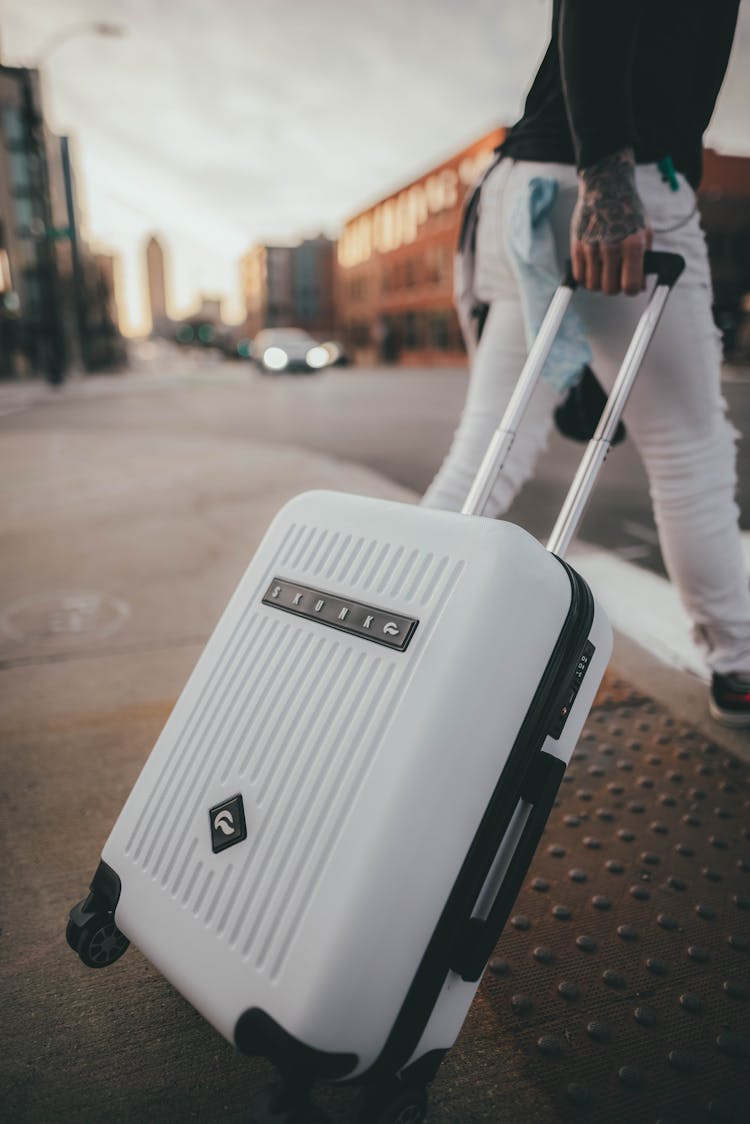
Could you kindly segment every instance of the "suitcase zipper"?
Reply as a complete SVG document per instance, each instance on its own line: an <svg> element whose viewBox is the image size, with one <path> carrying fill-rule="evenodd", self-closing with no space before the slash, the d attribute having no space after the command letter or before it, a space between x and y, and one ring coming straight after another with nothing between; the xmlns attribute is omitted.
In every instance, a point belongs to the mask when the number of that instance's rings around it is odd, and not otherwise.
<svg viewBox="0 0 750 1124"><path fill-rule="evenodd" d="M565 769L564 762L541 750L547 736L559 736L566 719L573 678L568 669L575 669L587 642L593 620L594 602L587 584L564 560L558 559L567 571L571 584L571 602L565 624L481 824L456 885L460 884L465 870L468 905L450 956L450 968L467 981L478 981L507 920L541 835ZM495 870L496 879L490 879L515 817L518 842L500 881L501 870ZM490 907L483 918L477 908L481 898L492 891L491 881L497 887ZM515 758L519 763L513 773Z"/></svg>
<svg viewBox="0 0 750 1124"><path fill-rule="evenodd" d="M465 860L383 1050L367 1074L368 1079L398 1071L415 1050L449 972L454 971L466 980L478 980L500 935L538 843L565 768L561 760L541 751L543 744L559 720L559 714L570 689L572 673L587 642L594 618L594 600L587 584L565 560L557 558L568 574L571 585L571 600L565 622ZM532 806L521 828L519 845L484 919L473 915L506 834L521 801Z"/></svg>

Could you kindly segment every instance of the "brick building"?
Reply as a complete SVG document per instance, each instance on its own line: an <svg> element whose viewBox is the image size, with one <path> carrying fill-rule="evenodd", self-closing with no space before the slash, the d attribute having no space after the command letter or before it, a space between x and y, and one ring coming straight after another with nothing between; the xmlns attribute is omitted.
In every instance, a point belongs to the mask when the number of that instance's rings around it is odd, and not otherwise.
<svg viewBox="0 0 750 1124"><path fill-rule="evenodd" d="M443 163L347 221L338 244L336 288L337 334L354 358L363 362L397 362L414 365L453 365L464 360L464 350L453 306L453 263L462 203L466 192L489 161L494 149L505 137L505 129L497 129Z"/></svg>
<svg viewBox="0 0 750 1124"><path fill-rule="evenodd" d="M463 198L506 133L501 127L416 180L351 218L345 225L338 246L336 288L337 334L355 359L364 363L386 362L430 366L463 364L465 355L453 304L453 265ZM698 203L710 253L715 299L714 313L724 335L727 357L750 358L750 157L725 156L707 149Z"/></svg>
<svg viewBox="0 0 750 1124"><path fill-rule="evenodd" d="M729 358L750 361L750 157L723 155L707 149L704 153L704 171L699 194L699 206L708 244L714 294L714 316L724 338L725 355Z"/></svg>

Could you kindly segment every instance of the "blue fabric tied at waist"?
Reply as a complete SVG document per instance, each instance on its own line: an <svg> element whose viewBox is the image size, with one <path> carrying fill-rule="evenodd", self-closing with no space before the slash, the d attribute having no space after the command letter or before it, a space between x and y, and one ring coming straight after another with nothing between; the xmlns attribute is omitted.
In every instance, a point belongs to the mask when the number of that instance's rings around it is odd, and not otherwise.
<svg viewBox="0 0 750 1124"><path fill-rule="evenodd" d="M518 196L510 215L509 238L510 259L518 280L527 347L531 347L562 275L550 220L550 212L557 196L558 186L556 180L534 176L528 183L526 192ZM591 365L593 357L580 317L573 307L569 307L542 371L542 377L562 393L578 382L586 365Z"/></svg>

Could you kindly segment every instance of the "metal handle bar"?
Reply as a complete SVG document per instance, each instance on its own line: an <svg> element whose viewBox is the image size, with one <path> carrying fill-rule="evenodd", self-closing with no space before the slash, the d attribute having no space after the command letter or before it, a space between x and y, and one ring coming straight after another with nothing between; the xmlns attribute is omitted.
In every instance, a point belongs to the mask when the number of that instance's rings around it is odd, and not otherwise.
<svg viewBox="0 0 750 1124"><path fill-rule="evenodd" d="M647 306L640 318L594 436L588 445L547 545L548 549L559 555L564 553L578 528L598 474L605 460L622 413L671 289L684 269L684 259L678 254L647 251L644 257L644 269L647 274L656 273L656 282ZM506 460L522 418L577 285L569 262L565 277L554 295L499 427L495 432L462 509L462 514L482 514L498 476Z"/></svg>

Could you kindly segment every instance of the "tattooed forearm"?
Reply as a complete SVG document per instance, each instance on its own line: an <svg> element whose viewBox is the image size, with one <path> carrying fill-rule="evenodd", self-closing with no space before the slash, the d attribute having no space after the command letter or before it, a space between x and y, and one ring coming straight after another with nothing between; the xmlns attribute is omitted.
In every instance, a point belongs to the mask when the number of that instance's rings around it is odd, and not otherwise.
<svg viewBox="0 0 750 1124"><path fill-rule="evenodd" d="M583 243L618 243L634 233L645 229L646 223L644 210L636 188L634 155L631 149L624 149L582 170L579 174L579 197L574 218L572 234Z"/></svg>
<svg viewBox="0 0 750 1124"><path fill-rule="evenodd" d="M582 170L579 174L578 197L571 221L571 263L575 280L590 290L614 294L623 291L634 296L644 288L644 253L651 246L652 231L636 188L634 155L631 149L622 150Z"/></svg>

